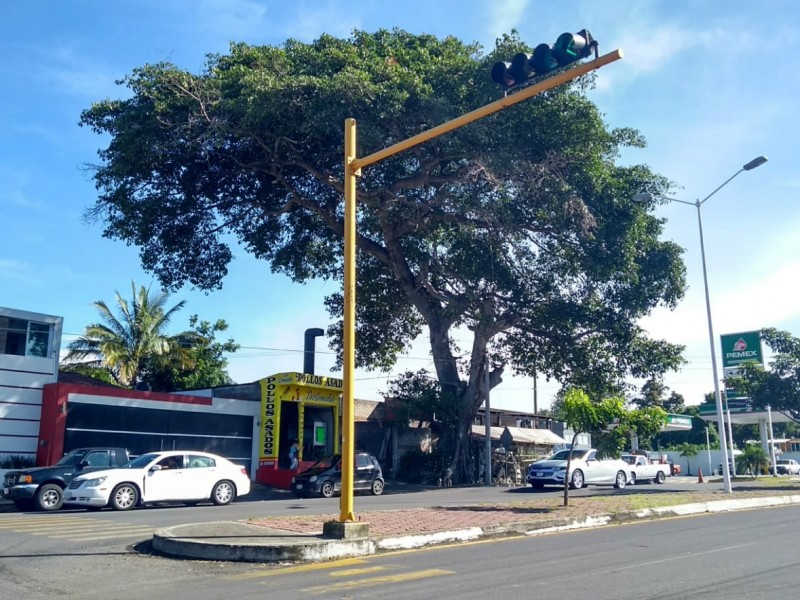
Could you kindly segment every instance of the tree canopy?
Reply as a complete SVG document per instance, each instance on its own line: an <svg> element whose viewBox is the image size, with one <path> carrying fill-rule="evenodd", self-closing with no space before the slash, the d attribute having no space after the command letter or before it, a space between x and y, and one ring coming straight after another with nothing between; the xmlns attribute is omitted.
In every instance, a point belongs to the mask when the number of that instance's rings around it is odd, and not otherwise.
<svg viewBox="0 0 800 600"><path fill-rule="evenodd" d="M643 136L630 128L607 128L597 107L585 95L589 77L546 93L365 169L358 183L356 366L388 370L419 334L428 334L435 372L443 393L458 399L458 424L453 432L456 473L463 468L468 426L482 402L483 370L491 364L490 387L498 385L506 368L529 376L532 372L592 390L605 390L630 376L649 378L679 365L681 347L647 337L637 321L658 306L674 307L684 293L686 279L678 245L658 239L664 224L631 198L637 191L664 195L670 183L644 166L618 163L622 148L644 146ZM236 244L299 284L314 278L341 281L343 246L343 121L357 118L359 155L364 156L499 98L488 76L492 62L528 48L515 34L501 38L490 53L455 39L382 30L372 33L357 30L346 40L324 35L310 44L290 39L281 46L232 45L228 54L210 56L203 72L195 75L167 62L139 67L121 82L130 92L126 99L100 101L82 113L81 123L110 140L92 171L100 195L87 215L103 223L105 236L139 247L143 267L155 273L168 290L188 282L204 290L221 287ZM333 293L325 303L334 320L327 333L333 348L341 349L342 293ZM472 341L463 349L453 340L456 332L472 331Z"/></svg>
<svg viewBox="0 0 800 600"><path fill-rule="evenodd" d="M151 358L147 360L142 380L153 391L170 392L184 390L202 389L231 384L233 381L227 371L228 361L225 355L236 352L239 348L232 338L222 342L216 340L217 334L228 330L228 323L220 318L214 322L200 320L197 315L192 315L189 320L191 329L195 335L192 345L188 349L189 367L181 364L167 363Z"/></svg>
<svg viewBox="0 0 800 600"><path fill-rule="evenodd" d="M581 433L590 433L594 439L603 438L603 448L595 443L601 453L617 456L629 439L630 435L634 434L645 439L657 434L666 422L667 413L659 407L649 407L631 410L625 408L623 399L618 397L610 397L599 400L592 401L587 393L579 389L571 389L566 391L560 404L556 416L564 421L573 432L570 448L574 448L578 437ZM571 453L568 458L563 492L564 506L568 506L569 479L571 458Z"/></svg>
<svg viewBox="0 0 800 600"><path fill-rule="evenodd" d="M761 338L774 354L770 362L770 369L766 370L758 363L743 363L740 377L730 377L727 384L751 397L754 408L763 410L768 405L774 410L778 410L787 414L796 422L800 422L800 339L785 331L780 331L774 328L761 329Z"/></svg>

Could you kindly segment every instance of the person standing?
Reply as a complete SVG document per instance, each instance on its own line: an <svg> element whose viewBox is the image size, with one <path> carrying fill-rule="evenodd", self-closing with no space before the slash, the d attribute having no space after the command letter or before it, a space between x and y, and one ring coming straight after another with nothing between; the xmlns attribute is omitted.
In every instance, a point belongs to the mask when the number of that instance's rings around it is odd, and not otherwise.
<svg viewBox="0 0 800 600"><path fill-rule="evenodd" d="M294 439L289 449L289 463L290 461L289 470L297 470L299 463L299 441L296 439Z"/></svg>

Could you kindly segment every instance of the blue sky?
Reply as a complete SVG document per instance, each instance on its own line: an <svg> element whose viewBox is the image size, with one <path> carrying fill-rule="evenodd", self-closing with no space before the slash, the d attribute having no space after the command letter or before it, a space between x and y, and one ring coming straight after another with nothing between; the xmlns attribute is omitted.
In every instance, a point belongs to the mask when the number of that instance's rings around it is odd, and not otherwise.
<svg viewBox="0 0 800 600"><path fill-rule="evenodd" d="M82 212L94 202L95 190L83 166L94 161L105 140L76 125L81 111L96 101L125 94L114 82L145 63L168 60L195 73L201 71L208 53L226 53L230 41L278 45L290 37L309 42L323 33L345 37L354 29L398 28L479 42L489 50L497 37L515 27L530 45L554 40L560 32L590 28L603 53L621 47L626 58L600 70L593 97L611 126L635 126L648 140L648 148L625 153L622 161L648 164L680 185L675 197L690 201L705 197L754 156L767 155L768 164L739 176L704 205L703 218L715 335L774 326L800 336L800 219L799 123L800 72L792 66L800 54L800 13L794 0L729 1L693 0L576 0L572 2L525 0L394 1L140 0L135 2L6 0L0 6L0 224L0 306L64 316L65 345L98 317L91 301L113 299L115 289L129 297L130 281L147 285L155 280L140 268L136 249L102 238L100 226L84 223ZM174 322L176 332L187 327L189 314L229 321L229 335L244 347L230 358L230 372L237 382L251 381L274 372L302 370L303 330L329 324L321 299L331 289L320 283L296 286L239 251L222 290L207 294L186 288L171 297L188 303ZM657 209L668 220L665 236L684 247L690 289L677 311L656 313L642 322L653 335L686 345L687 366L665 382L694 405L713 387L696 214L693 207L675 203ZM531 411L533 381L510 377L492 393L492 406ZM356 397L378 399L388 377L379 373L357 373ZM425 342L417 344L397 368L432 368ZM317 373L328 372L333 362L323 339L318 341ZM546 406L559 383L538 381L540 406Z"/></svg>

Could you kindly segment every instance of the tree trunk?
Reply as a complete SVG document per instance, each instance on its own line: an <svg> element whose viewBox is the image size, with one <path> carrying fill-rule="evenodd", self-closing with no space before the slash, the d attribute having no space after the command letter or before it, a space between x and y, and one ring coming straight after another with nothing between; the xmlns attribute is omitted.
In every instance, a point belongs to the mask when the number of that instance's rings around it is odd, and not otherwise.
<svg viewBox="0 0 800 600"><path fill-rule="evenodd" d="M563 491L563 506L568 508L569 502L569 488L570 470L571 460L577 438L580 432L576 430L574 433L570 446L565 474L564 486Z"/></svg>

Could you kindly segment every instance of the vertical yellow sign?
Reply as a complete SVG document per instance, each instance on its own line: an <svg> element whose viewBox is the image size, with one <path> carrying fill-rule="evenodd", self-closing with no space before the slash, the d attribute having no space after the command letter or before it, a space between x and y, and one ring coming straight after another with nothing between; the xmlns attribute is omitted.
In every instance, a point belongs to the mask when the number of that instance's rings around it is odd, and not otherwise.
<svg viewBox="0 0 800 600"><path fill-rule="evenodd" d="M279 454L280 399L277 393L278 384L277 377L272 376L260 380L262 397L261 408L261 433L260 456L260 464L267 465L277 462Z"/></svg>

